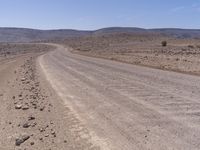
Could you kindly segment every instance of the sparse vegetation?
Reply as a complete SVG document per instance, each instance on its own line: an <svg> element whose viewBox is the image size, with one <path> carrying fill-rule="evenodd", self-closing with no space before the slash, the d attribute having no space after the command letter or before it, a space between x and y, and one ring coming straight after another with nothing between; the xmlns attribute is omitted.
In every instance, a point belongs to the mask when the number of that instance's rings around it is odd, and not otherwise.
<svg viewBox="0 0 200 150"><path fill-rule="evenodd" d="M193 50L194 46L192 45L188 45L188 48L192 48Z"/></svg>
<svg viewBox="0 0 200 150"><path fill-rule="evenodd" d="M196 45L197 48L200 48L200 45Z"/></svg>
<svg viewBox="0 0 200 150"><path fill-rule="evenodd" d="M165 47L167 46L167 41L162 41L161 44L164 48Z"/></svg>
<svg viewBox="0 0 200 150"><path fill-rule="evenodd" d="M11 43L13 44L9 43L10 44L6 43L0 43L0 60L2 56L3 57L13 57L19 54L25 54L33 52L36 53L38 52L39 53L41 52L53 50L54 48L55 47L46 45L38 44L17 44Z"/></svg>
<svg viewBox="0 0 200 150"><path fill-rule="evenodd" d="M162 69L164 65L165 70L174 70L186 72L195 72L195 74L200 74L200 66L197 62L200 56L200 40L193 39L189 39L173 38L160 35L160 36L156 35L152 35L144 34L145 35L137 34L122 34L113 34L89 36L82 37L76 38L69 38L58 43L66 45L70 47L75 50L77 50L73 52L89 56L104 58L125 62L133 64L138 64ZM193 63L195 65L190 65ZM90 49L90 51L86 50Z"/></svg>

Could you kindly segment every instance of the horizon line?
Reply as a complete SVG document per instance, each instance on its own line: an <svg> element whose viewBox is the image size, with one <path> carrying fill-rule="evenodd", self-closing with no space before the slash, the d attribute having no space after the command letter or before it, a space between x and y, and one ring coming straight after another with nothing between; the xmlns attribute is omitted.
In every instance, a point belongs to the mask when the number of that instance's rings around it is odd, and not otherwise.
<svg viewBox="0 0 200 150"><path fill-rule="evenodd" d="M177 27L163 27L147 28L139 27L123 26L115 26L105 27L94 29L83 29L67 28L52 28L44 29L40 28L24 27L7 27L3 26L5 27L0 27L1 30L2 28L9 29L25 29L34 30L49 31L67 30L82 31L96 31L104 29L115 28L133 28L137 29L152 30L167 29L172 29L187 30L200 30L200 28L183 28L179 27L181 28Z"/></svg>

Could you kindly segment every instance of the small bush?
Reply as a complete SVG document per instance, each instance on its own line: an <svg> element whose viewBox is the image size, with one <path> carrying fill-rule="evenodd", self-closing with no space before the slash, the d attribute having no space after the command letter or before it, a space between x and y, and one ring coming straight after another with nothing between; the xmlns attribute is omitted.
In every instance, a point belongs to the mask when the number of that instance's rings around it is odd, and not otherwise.
<svg viewBox="0 0 200 150"><path fill-rule="evenodd" d="M188 45L188 48L192 48L193 50L194 46L192 45Z"/></svg>
<svg viewBox="0 0 200 150"><path fill-rule="evenodd" d="M195 46L198 48L200 48L200 45Z"/></svg>
<svg viewBox="0 0 200 150"><path fill-rule="evenodd" d="M167 45L167 41L162 41L161 43L163 47L166 47Z"/></svg>

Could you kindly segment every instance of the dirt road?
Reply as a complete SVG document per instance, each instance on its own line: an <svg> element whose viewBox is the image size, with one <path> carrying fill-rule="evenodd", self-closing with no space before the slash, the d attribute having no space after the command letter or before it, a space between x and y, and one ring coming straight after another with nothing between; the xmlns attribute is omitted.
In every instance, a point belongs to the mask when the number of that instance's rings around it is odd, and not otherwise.
<svg viewBox="0 0 200 150"><path fill-rule="evenodd" d="M58 46L57 50L46 54L39 58L39 62L47 78L64 102L66 107L70 109L70 112L81 122L74 126L72 130L76 130L79 135L101 146L102 149L126 150L139 149L157 149L161 150L170 149L200 149L200 78L196 76L185 75L183 74L130 65L117 62L72 54L62 47Z"/></svg>
<svg viewBox="0 0 200 150"><path fill-rule="evenodd" d="M77 134L75 130L71 130L77 125L79 120L65 107L63 106L63 102L57 95L45 78L37 61L37 57L45 53L34 52L35 47L32 47L33 51L23 55L18 54L13 57L6 58L0 60L0 130L0 150L63 150L81 150L85 149L90 150L100 149L88 140L82 138Z"/></svg>

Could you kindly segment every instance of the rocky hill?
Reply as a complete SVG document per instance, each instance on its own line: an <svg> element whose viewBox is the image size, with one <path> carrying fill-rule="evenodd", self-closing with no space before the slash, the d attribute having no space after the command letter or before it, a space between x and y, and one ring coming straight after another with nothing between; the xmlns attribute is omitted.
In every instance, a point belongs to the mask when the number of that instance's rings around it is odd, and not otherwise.
<svg viewBox="0 0 200 150"><path fill-rule="evenodd" d="M177 29L173 28L157 29L152 29L134 28L128 27L130 28L120 27L112 27L110 28L105 28L93 31L69 30L71 29L51 30L38 30L34 29L18 28L0 28L0 42L28 42L48 40L60 40L65 39L71 37L78 37L92 35L99 36L97 35L115 34L120 33L137 34L135 35L141 34L145 35L145 34L149 35L153 34L156 35L156 34L165 36L169 36L179 38L200 38L200 30L192 29Z"/></svg>

